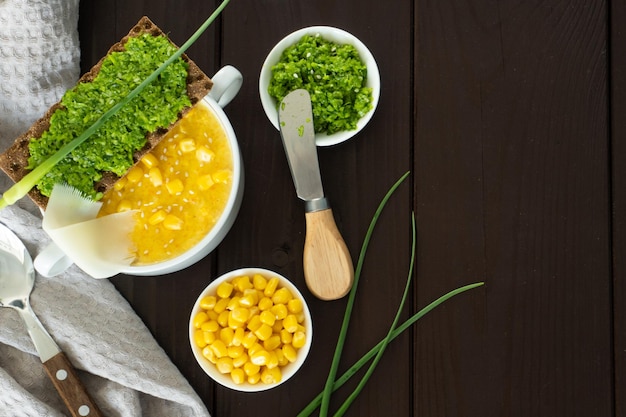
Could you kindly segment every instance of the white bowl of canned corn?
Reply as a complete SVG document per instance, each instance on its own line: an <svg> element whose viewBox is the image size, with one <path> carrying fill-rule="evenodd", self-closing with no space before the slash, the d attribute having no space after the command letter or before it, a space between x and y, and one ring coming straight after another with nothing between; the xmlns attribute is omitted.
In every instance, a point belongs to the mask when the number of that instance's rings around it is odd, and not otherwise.
<svg viewBox="0 0 626 417"><path fill-rule="evenodd" d="M189 325L189 335L192 351L199 365L213 380L226 387L240 391L255 392L270 389L283 383L293 376L305 361L312 342L312 323L309 309L300 291L286 278L272 271L258 268L244 268L227 273L216 279L201 293L192 309Z"/></svg>

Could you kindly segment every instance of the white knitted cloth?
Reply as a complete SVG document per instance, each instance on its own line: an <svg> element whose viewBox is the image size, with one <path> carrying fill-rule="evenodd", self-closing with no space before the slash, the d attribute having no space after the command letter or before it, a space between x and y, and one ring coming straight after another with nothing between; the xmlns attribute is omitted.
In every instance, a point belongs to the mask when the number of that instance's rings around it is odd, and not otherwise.
<svg viewBox="0 0 626 417"><path fill-rule="evenodd" d="M51 279L38 276L30 303L43 324L77 369L87 389L105 415L113 417L177 417L209 416L207 409L188 383L157 343L132 308L108 280L94 280L73 265L64 273ZM0 0L0 152L4 150L76 81L79 75L79 47L77 31L78 0ZM47 376L18 314L9 308L0 308L0 417L40 416L66 416L68 412ZM22 238L33 258L51 242L41 227L41 219L26 198L18 204L0 211L0 220ZM4 192L12 182L0 173L0 192Z"/></svg>

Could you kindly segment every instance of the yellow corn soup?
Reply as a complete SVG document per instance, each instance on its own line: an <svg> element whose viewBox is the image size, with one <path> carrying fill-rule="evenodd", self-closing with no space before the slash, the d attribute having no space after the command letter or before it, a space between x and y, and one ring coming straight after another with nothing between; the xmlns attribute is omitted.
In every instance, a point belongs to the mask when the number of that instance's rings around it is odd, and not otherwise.
<svg viewBox="0 0 626 417"><path fill-rule="evenodd" d="M137 223L131 235L131 239L136 249L134 265L144 265L159 262L176 257L194 246L214 227L225 207L232 187L233 167L233 157L225 132L216 116L205 102L199 102L178 124L165 135L161 142L148 153L118 181L104 196L100 216L128 210L138 210Z"/></svg>

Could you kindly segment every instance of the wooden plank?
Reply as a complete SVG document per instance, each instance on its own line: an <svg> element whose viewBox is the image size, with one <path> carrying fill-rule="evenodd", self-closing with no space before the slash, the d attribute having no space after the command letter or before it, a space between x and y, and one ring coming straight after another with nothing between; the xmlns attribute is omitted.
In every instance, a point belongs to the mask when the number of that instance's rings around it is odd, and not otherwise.
<svg viewBox="0 0 626 417"><path fill-rule="evenodd" d="M453 2L419 1L416 16L417 67L416 174L415 193L420 235L418 304L422 304L451 288L484 278L488 285L477 294L463 296L425 319L417 331L415 415L477 416L482 415L526 416L531 415L612 416L610 219L607 133L607 6L605 1L539 2Z"/></svg>
<svg viewBox="0 0 626 417"><path fill-rule="evenodd" d="M626 190L626 127L623 122L623 115L626 110L626 54L623 47L626 43L626 34L623 29L626 18L626 3L612 0L609 4L610 16L610 27L608 52L610 56L610 96L611 166L612 215L613 249L612 257L613 273L613 295L614 320L613 324L614 344L614 359L615 381L614 391L615 399L615 416L621 416L626 415L626 335L624 331L626 324Z"/></svg>

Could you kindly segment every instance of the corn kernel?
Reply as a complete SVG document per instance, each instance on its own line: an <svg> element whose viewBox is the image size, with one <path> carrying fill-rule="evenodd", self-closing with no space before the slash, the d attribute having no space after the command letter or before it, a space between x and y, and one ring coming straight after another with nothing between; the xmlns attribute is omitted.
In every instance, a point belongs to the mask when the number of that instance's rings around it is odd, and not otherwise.
<svg viewBox="0 0 626 417"><path fill-rule="evenodd" d="M232 329L233 331L236 329L241 328L243 329L246 325L245 321L239 321L235 319L231 311L229 314L227 324L228 328Z"/></svg>
<svg viewBox="0 0 626 417"><path fill-rule="evenodd" d="M260 372L256 373L256 374L248 376L248 378L247 380L249 384L254 385L261 381L261 374Z"/></svg>
<svg viewBox="0 0 626 417"><path fill-rule="evenodd" d="M153 225L155 225L164 221L167 216L167 213L163 210L158 210L158 211L151 215L148 219L148 224Z"/></svg>
<svg viewBox="0 0 626 417"><path fill-rule="evenodd" d="M260 290L264 290L267 284L267 280L264 276L259 274L255 274L253 277L253 285L255 289Z"/></svg>
<svg viewBox="0 0 626 417"><path fill-rule="evenodd" d="M184 185L180 179L177 178L170 181L166 182L165 186L168 191L171 195L176 195L181 194L184 189Z"/></svg>
<svg viewBox="0 0 626 417"><path fill-rule="evenodd" d="M144 174L143 170L138 166L136 165L129 169L126 175L127 180L133 183L138 183L136 182L140 181Z"/></svg>
<svg viewBox="0 0 626 417"><path fill-rule="evenodd" d="M292 363L296 361L297 355L296 349L290 344L287 344L283 345L282 350L283 354L288 361Z"/></svg>
<svg viewBox="0 0 626 417"><path fill-rule="evenodd" d="M223 183L225 184L229 182L231 173L227 170L222 170L215 172L213 175L213 180L217 183Z"/></svg>
<svg viewBox="0 0 626 417"><path fill-rule="evenodd" d="M231 313L227 310L223 310L218 316L217 321L221 327L228 327L228 321L230 314Z"/></svg>
<svg viewBox="0 0 626 417"><path fill-rule="evenodd" d="M223 374L231 373L232 372L234 368L232 360L232 358L225 356L227 357L222 357L217 359L216 365L218 369L219 372Z"/></svg>
<svg viewBox="0 0 626 417"><path fill-rule="evenodd" d="M218 286L217 291L217 296L221 298L227 298L231 296L234 287L230 282L224 281Z"/></svg>
<svg viewBox="0 0 626 417"><path fill-rule="evenodd" d="M234 359L237 358L242 357L240 356L244 355L244 350L243 346L228 346L228 356Z"/></svg>
<svg viewBox="0 0 626 417"><path fill-rule="evenodd" d="M254 316L257 315L259 315L261 311L260 310L258 307L259 306L253 306L249 308L250 313L249 318L249 319Z"/></svg>
<svg viewBox="0 0 626 417"><path fill-rule="evenodd" d="M254 289L246 289L243 295L240 300L240 305L244 306L245 307L252 307L257 305L259 301L257 291Z"/></svg>
<svg viewBox="0 0 626 417"><path fill-rule="evenodd" d="M280 335L281 341L283 344L289 344L292 342L292 338L293 334L284 329L280 331Z"/></svg>
<svg viewBox="0 0 626 417"><path fill-rule="evenodd" d="M226 297L218 299L213 310L214 311L219 314L223 312L226 308L230 302L230 298Z"/></svg>
<svg viewBox="0 0 626 417"><path fill-rule="evenodd" d="M203 191L205 191L211 188L215 183L211 175L210 174L206 174L198 177L197 182L198 188Z"/></svg>
<svg viewBox="0 0 626 417"><path fill-rule="evenodd" d="M239 307L232 310L231 315L233 319L241 323L244 323L248 320L249 316L249 310L245 308Z"/></svg>
<svg viewBox="0 0 626 417"><path fill-rule="evenodd" d="M118 205L117 208L117 212L124 212L128 211L132 209L132 205L131 205L130 201L126 200L121 200Z"/></svg>
<svg viewBox="0 0 626 417"><path fill-rule="evenodd" d="M267 283L265 288L264 289L264 295L268 297L272 297L277 288L279 281L277 277L272 277Z"/></svg>
<svg viewBox="0 0 626 417"><path fill-rule="evenodd" d="M285 318L288 314L288 312L287 307L283 304L278 304L273 306L270 310L270 311L275 315L276 319L281 320Z"/></svg>
<svg viewBox="0 0 626 417"><path fill-rule="evenodd" d="M196 330L194 333L194 340L197 346L201 348L204 348L207 344L204 337L204 332L201 330Z"/></svg>
<svg viewBox="0 0 626 417"><path fill-rule="evenodd" d="M227 356L228 352L227 350L227 346L225 344L221 339L217 339L215 342L210 345L211 350L213 350L213 352L217 358L221 358Z"/></svg>
<svg viewBox="0 0 626 417"><path fill-rule="evenodd" d="M208 316L206 312L202 311L198 313L197 313L195 317L194 316L193 324L195 328L199 329L203 323L207 321L208 320Z"/></svg>
<svg viewBox="0 0 626 417"><path fill-rule="evenodd" d="M299 313L295 313L298 323L303 324L306 318L306 316L304 312L305 311L300 311Z"/></svg>
<svg viewBox="0 0 626 417"><path fill-rule="evenodd" d="M260 316L256 315L258 316L253 316L248 322L247 328L253 332L254 332L260 328L263 323L262 322L261 323Z"/></svg>
<svg viewBox="0 0 626 417"><path fill-rule="evenodd" d="M196 150L195 155L198 161L205 163L211 162L211 160L215 157L215 153L212 150L205 146L201 145Z"/></svg>
<svg viewBox="0 0 626 417"><path fill-rule="evenodd" d="M291 333L295 333L298 329L298 322L296 316L292 314L289 314L283 321L283 325L284 329Z"/></svg>
<svg viewBox="0 0 626 417"><path fill-rule="evenodd" d="M283 320L275 320L275 322L273 326L272 325L273 331L273 332L279 334L282 329L283 331Z"/></svg>
<svg viewBox="0 0 626 417"><path fill-rule="evenodd" d="M301 348L305 345L306 341L306 337L305 333L301 331L298 331L294 333L292 341L292 346L297 349Z"/></svg>
<svg viewBox="0 0 626 417"><path fill-rule="evenodd" d="M216 296L211 295L203 297L200 301L199 305L202 309L207 310L211 310L215 307L217 300Z"/></svg>
<svg viewBox="0 0 626 417"><path fill-rule="evenodd" d="M272 327L264 323L258 328L258 329L254 331L254 334L260 339L258 340L264 341L266 340L272 335L273 331Z"/></svg>
<svg viewBox="0 0 626 417"><path fill-rule="evenodd" d="M191 138L187 138L179 141L179 149L184 153L188 153L193 151L196 150L196 145L195 141Z"/></svg>
<svg viewBox="0 0 626 417"><path fill-rule="evenodd" d="M163 225L166 229L171 230L182 230L183 220L176 216L171 214L168 214L163 220Z"/></svg>
<svg viewBox="0 0 626 417"><path fill-rule="evenodd" d="M212 363L215 364L217 359L213 350L211 347L212 346L206 346L202 351L202 355L208 360Z"/></svg>
<svg viewBox="0 0 626 417"><path fill-rule="evenodd" d="M236 328L233 336L232 345L235 346L243 346L243 340L245 336L245 331L243 327L240 327Z"/></svg>
<svg viewBox="0 0 626 417"><path fill-rule="evenodd" d="M231 371L231 378L234 383L238 385L243 384L245 381L245 374L243 370L241 369L236 368Z"/></svg>
<svg viewBox="0 0 626 417"><path fill-rule="evenodd" d="M232 342L234 335L234 330L228 327L227 327L220 330L220 340L228 347Z"/></svg>
<svg viewBox="0 0 626 417"><path fill-rule="evenodd" d="M127 182L127 178L126 177L122 177L116 181L113 186L113 189L116 191L121 191L125 186Z"/></svg>
<svg viewBox="0 0 626 417"><path fill-rule="evenodd" d="M272 301L276 304L287 304L289 300L291 300L293 297L291 293L288 289L283 287L284 288L277 289L272 296Z"/></svg>
<svg viewBox="0 0 626 417"><path fill-rule="evenodd" d="M269 352L263 349L262 349L255 352L250 355L250 361L254 364L259 366L263 366L267 364L270 358L270 356Z"/></svg>
<svg viewBox="0 0 626 417"><path fill-rule="evenodd" d="M240 298L237 294L239 293L236 293L231 299L228 304L227 307L227 309L231 311L238 307L239 307L239 302Z"/></svg>
<svg viewBox="0 0 626 417"><path fill-rule="evenodd" d="M209 320L205 322L201 325L201 329L204 331L213 332L217 332L219 329L220 324L216 321L218 320L210 319Z"/></svg>
<svg viewBox="0 0 626 417"><path fill-rule="evenodd" d="M263 311L265 310L269 310L273 305L273 304L272 300L268 297L264 297L259 300L258 305L259 309Z"/></svg>
<svg viewBox="0 0 626 417"><path fill-rule="evenodd" d="M259 316L261 322L269 326L273 326L275 322L276 318L274 314L270 311L266 310L261 312Z"/></svg>
<svg viewBox="0 0 626 417"><path fill-rule="evenodd" d="M263 341L263 345L266 350L271 351L272 351L277 348L281 345L281 339L279 335L271 335L267 340Z"/></svg>
<svg viewBox="0 0 626 417"><path fill-rule="evenodd" d="M149 169L154 167L158 165L158 161L156 157L151 153L147 153L142 157L141 162Z"/></svg>
<svg viewBox="0 0 626 417"><path fill-rule="evenodd" d="M297 314L303 312L303 304L301 300L297 298L292 298L292 299L288 301L287 306L289 312L295 314Z"/></svg>
<svg viewBox="0 0 626 417"><path fill-rule="evenodd" d="M260 343L256 342L253 345L248 348L248 354L251 356L260 351L264 350L263 346Z"/></svg>
<svg viewBox="0 0 626 417"><path fill-rule="evenodd" d="M256 343L258 339L254 333L252 332L247 332L244 337L242 341L242 345L247 349L249 349Z"/></svg>
<svg viewBox="0 0 626 417"><path fill-rule="evenodd" d="M269 354L270 355L268 361L266 365L267 369L273 369L279 366L279 360L277 355L276 352L272 351L270 351Z"/></svg>
<svg viewBox="0 0 626 417"><path fill-rule="evenodd" d="M275 352L278 358L278 362L279 366L285 366L290 363L289 362L287 358L285 357L283 352L282 349L277 349Z"/></svg>
<svg viewBox="0 0 626 417"><path fill-rule="evenodd" d="M275 384L280 382L282 378L282 373L279 367L277 367L270 369L266 368L262 371L261 376L261 381L266 384Z"/></svg>
<svg viewBox="0 0 626 417"><path fill-rule="evenodd" d="M236 368L243 368L247 362L248 363L249 363L249 359L248 355L244 351L240 356L233 358L233 366Z"/></svg>
<svg viewBox="0 0 626 417"><path fill-rule="evenodd" d="M205 331L203 331L203 335L204 341L207 345L214 343L217 338L215 332Z"/></svg>
<svg viewBox="0 0 626 417"><path fill-rule="evenodd" d="M251 282L250 281L250 277L246 275L235 278L233 281L233 284L238 291L243 292L248 289L254 288Z"/></svg>
<svg viewBox="0 0 626 417"><path fill-rule="evenodd" d="M154 167L149 169L148 175L149 179L153 186L158 187L160 187L163 183L163 177L161 172L159 168Z"/></svg>
<svg viewBox="0 0 626 417"><path fill-rule="evenodd" d="M260 370L260 366L248 361L243 365L243 369L247 376L251 376L257 374Z"/></svg>

